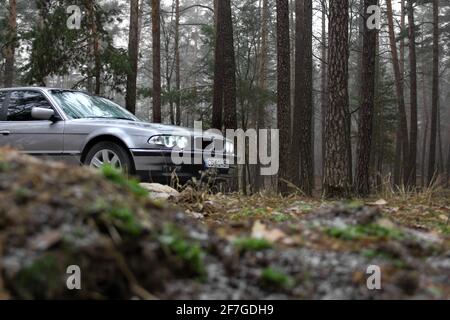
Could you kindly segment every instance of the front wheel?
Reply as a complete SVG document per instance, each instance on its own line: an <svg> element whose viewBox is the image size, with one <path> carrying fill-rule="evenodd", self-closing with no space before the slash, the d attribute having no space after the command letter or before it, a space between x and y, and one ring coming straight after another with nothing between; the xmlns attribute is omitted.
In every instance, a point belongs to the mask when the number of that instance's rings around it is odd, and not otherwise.
<svg viewBox="0 0 450 320"><path fill-rule="evenodd" d="M89 151L85 159L84 164L90 167L96 169L100 169L103 165L108 165L126 174L131 174L133 169L132 162L129 155L123 147L113 142L100 142L93 146Z"/></svg>

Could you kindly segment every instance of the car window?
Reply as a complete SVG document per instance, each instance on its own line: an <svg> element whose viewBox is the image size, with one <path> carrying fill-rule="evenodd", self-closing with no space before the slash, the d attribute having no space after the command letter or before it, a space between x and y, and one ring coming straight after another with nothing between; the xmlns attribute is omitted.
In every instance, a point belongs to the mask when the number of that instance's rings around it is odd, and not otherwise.
<svg viewBox="0 0 450 320"><path fill-rule="evenodd" d="M36 107L43 108L52 109L52 108L42 93L34 91L26 90L21 91L12 91L10 97L7 112L7 121L32 121L36 120L32 118L31 112L32 108Z"/></svg>
<svg viewBox="0 0 450 320"><path fill-rule="evenodd" d="M0 121L5 121L6 119L6 106L3 104L5 104L6 96L7 95L6 92L0 92Z"/></svg>

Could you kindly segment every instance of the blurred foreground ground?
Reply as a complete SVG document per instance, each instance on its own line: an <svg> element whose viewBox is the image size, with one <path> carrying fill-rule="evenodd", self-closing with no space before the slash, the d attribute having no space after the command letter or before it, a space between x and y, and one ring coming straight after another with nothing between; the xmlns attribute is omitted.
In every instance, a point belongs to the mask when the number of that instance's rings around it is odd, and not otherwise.
<svg viewBox="0 0 450 320"><path fill-rule="evenodd" d="M76 168L54 163L49 164L5 150L0 150L0 298L41 299L69 298L114 299L365 299L417 298L434 299L450 299L450 194L442 189L422 194L376 197L362 201L328 202L298 197L285 198L264 196L212 195L191 188L166 201L150 200L146 191L107 168L100 174L81 168ZM80 266L82 273L82 290L69 291L66 286L66 267L74 264ZM382 270L381 290L368 290L366 269L370 265L378 265Z"/></svg>

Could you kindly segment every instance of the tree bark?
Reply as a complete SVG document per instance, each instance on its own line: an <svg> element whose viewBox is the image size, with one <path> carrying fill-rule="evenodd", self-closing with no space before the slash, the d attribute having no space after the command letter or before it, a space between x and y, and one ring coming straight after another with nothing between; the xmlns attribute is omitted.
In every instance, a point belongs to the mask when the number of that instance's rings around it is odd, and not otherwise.
<svg viewBox="0 0 450 320"><path fill-rule="evenodd" d="M428 165L428 172L427 181L429 185L432 184L434 178L436 174L436 144L437 136L438 118L439 96L439 5L438 0L433 0L433 68L432 91L432 102L431 117L430 140L429 158Z"/></svg>
<svg viewBox="0 0 450 320"><path fill-rule="evenodd" d="M329 198L336 197L345 197L349 195L351 187L351 183L349 180L349 173L351 166L349 157L350 133L348 129L348 116L349 112L348 89L348 60L349 56L348 37L348 28L349 4L347 0L336 0L330 2L329 11L329 26L334 26L329 31L328 58L328 77L329 99L326 121L325 140L326 140L325 159L325 171L323 184L324 188L323 192L325 197Z"/></svg>
<svg viewBox="0 0 450 320"><path fill-rule="evenodd" d="M409 141L410 145L409 150L409 175L407 175L407 186L411 187L415 187L416 183L417 149L417 68L416 57L415 30L413 0L408 0L409 48L410 76L410 102L411 106L410 115L410 137Z"/></svg>
<svg viewBox="0 0 450 320"><path fill-rule="evenodd" d="M177 90L176 99L176 125L180 126L181 122L181 81L180 58L180 35L179 31L180 19L180 5L179 0L176 0L176 6L175 29L175 62L176 92Z"/></svg>
<svg viewBox="0 0 450 320"><path fill-rule="evenodd" d="M160 22L160 0L152 0L152 38L153 60L153 93L152 91L153 99L153 123L161 123L162 118L161 115L161 63Z"/></svg>
<svg viewBox="0 0 450 320"><path fill-rule="evenodd" d="M406 114L402 76L400 70L397 50L395 33L393 21L393 17L392 4L391 0L386 0L387 8L388 27L389 29L390 46L392 58L392 62L394 71L396 92L398 108L399 131L397 133L397 141L401 141L403 158L402 156L402 163L404 175L403 183L407 184L407 178L410 174L409 171L409 144L407 123ZM398 161L398 152L395 157Z"/></svg>
<svg viewBox="0 0 450 320"><path fill-rule="evenodd" d="M4 87L12 87L14 80L15 51L17 40L17 11L16 0L9 0L8 15L7 45L4 47L3 54L5 58Z"/></svg>
<svg viewBox="0 0 450 320"><path fill-rule="evenodd" d="M134 114L136 111L136 103L137 81L138 53L138 33L139 29L138 25L139 7L139 0L130 0L130 22L129 35L128 50L129 70L127 76L126 102L126 109Z"/></svg>
<svg viewBox="0 0 450 320"><path fill-rule="evenodd" d="M327 84L327 66L326 62L327 58L327 39L326 18L327 20L326 11L327 13L326 1L324 0L322 3L322 22L321 29L322 34L321 37L322 41L321 52L321 131L321 144L322 148L321 152L322 168L322 177L324 173L325 145L325 123L327 108L328 101Z"/></svg>
<svg viewBox="0 0 450 320"><path fill-rule="evenodd" d="M216 129L222 130L223 128L222 116L223 112L223 100L224 68L224 45L223 47L224 40L223 1L214 0L215 8L215 29L216 34L215 45L215 53L214 76L213 101L212 122L212 127Z"/></svg>
<svg viewBox="0 0 450 320"><path fill-rule="evenodd" d="M364 0L363 27L362 70L360 98L361 96L361 105L359 111L359 122L358 131L357 154L356 179L356 192L364 197L370 193L369 172L371 154L373 114L374 109L375 87L375 75L377 29L369 30L366 23L369 16L367 12L368 7L377 4L377 0Z"/></svg>
<svg viewBox="0 0 450 320"><path fill-rule="evenodd" d="M394 170L394 185L399 186L401 183L401 177L402 171L401 167L402 163L402 131L401 126L398 126L396 133L395 157ZM401 29L400 50L400 59L399 63L401 83L402 88L404 88L405 52L405 39L404 34L405 28L405 0L401 0L401 20L400 25Z"/></svg>
<svg viewBox="0 0 450 320"><path fill-rule="evenodd" d="M224 55L223 57L224 61L223 76L224 80L222 92L223 92L223 104L224 116L223 118L225 129L237 129L236 93L236 67L234 47L234 43L232 19L231 2L230 0L220 0L223 4L223 11L224 17L223 22L224 26L223 45Z"/></svg>
<svg viewBox="0 0 450 320"><path fill-rule="evenodd" d="M261 93L258 99L257 108L257 122L256 127L258 131L258 146L262 142L259 137L259 129L265 129L266 105L266 99L264 94L267 89L267 70L268 56L267 52L268 42L268 35L269 31L268 24L270 17L270 13L269 9L268 0L262 0L261 21L261 39L259 59L258 84ZM254 185L255 191L259 191L263 182L263 178L260 174L260 167L259 162L255 167L256 172L254 181Z"/></svg>
<svg viewBox="0 0 450 320"><path fill-rule="evenodd" d="M288 175L288 171L290 128L290 53L289 20L289 5L288 0L276 0L277 8L276 7L277 20L277 105L277 120L279 132L279 159L278 192L286 195L288 190L286 182L289 180Z"/></svg>
<svg viewBox="0 0 450 320"><path fill-rule="evenodd" d="M296 1L296 19L295 82L294 117L292 135L292 148L291 152L292 158L291 165L293 169L291 177L292 182L298 186L307 195L312 195L314 182L313 171L313 156L312 117L313 113L312 84L312 0L306 0L304 1Z"/></svg>

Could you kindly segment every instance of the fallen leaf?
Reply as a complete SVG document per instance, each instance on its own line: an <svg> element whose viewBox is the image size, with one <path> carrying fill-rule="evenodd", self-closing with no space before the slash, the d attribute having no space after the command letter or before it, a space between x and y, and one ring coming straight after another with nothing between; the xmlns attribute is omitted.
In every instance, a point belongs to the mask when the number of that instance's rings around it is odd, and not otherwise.
<svg viewBox="0 0 450 320"><path fill-rule="evenodd" d="M276 242L286 237L285 233L279 229L268 230L266 226L258 220L254 223L254 224L252 228L252 237L258 239L264 239L270 242Z"/></svg>

